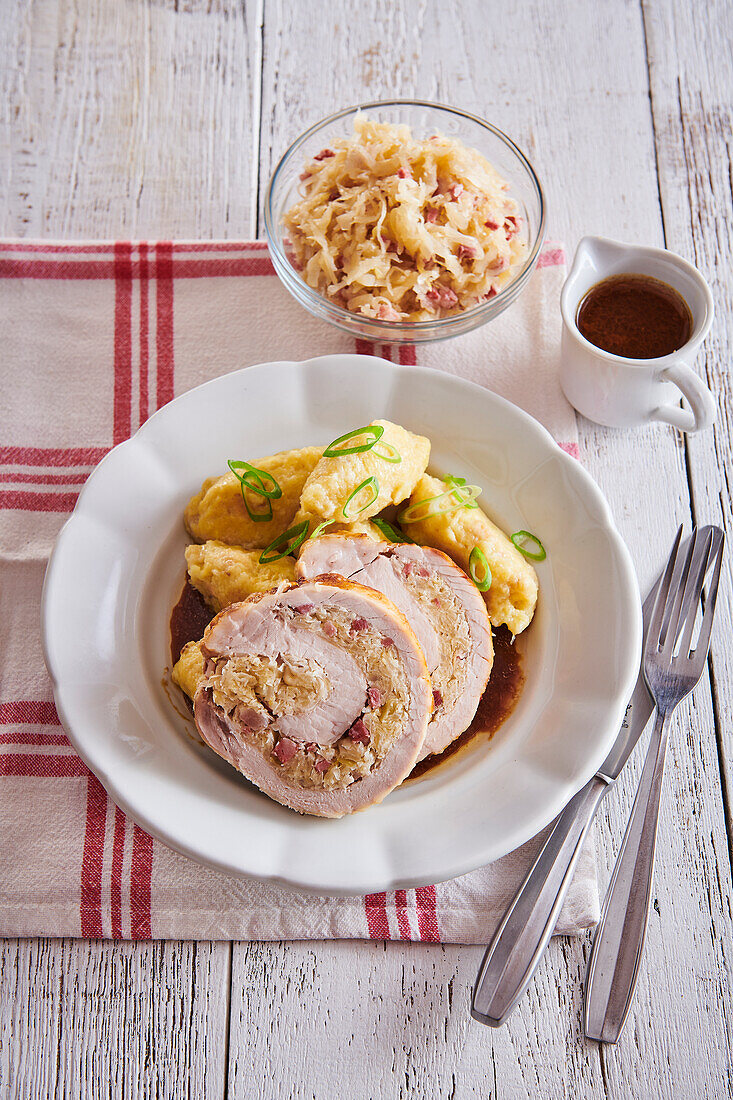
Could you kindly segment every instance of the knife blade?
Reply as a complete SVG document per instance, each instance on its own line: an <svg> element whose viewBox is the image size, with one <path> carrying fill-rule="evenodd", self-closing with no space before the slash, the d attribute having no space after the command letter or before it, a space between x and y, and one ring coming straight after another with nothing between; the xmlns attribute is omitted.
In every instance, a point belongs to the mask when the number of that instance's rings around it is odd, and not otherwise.
<svg viewBox="0 0 733 1100"><path fill-rule="evenodd" d="M618 736L610 752L596 774L607 782L612 783L616 780L636 745L654 710L654 703L647 689L642 661L638 678L627 707ZM654 607L659 581L659 577L653 585L642 606L643 631L642 650L643 655L649 621Z"/></svg>

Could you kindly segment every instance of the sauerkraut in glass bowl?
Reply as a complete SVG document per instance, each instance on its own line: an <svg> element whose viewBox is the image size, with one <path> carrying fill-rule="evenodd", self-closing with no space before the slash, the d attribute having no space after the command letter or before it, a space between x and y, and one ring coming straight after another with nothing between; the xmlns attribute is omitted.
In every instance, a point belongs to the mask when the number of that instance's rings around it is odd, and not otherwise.
<svg viewBox="0 0 733 1100"><path fill-rule="evenodd" d="M530 162L510 140L488 122L453 108L412 100L397 100L353 106L314 126L292 144L274 171L265 199L266 232L275 269L289 291L311 313L365 339L403 343L431 341L464 333L496 317L522 292L537 261L544 234L544 196Z"/></svg>

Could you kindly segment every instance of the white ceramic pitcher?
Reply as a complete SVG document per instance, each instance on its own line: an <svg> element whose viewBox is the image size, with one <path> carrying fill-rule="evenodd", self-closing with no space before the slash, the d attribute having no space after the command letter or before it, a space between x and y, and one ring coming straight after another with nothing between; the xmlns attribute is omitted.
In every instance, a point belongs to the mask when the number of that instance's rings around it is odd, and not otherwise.
<svg viewBox="0 0 733 1100"><path fill-rule="evenodd" d="M560 379L566 397L577 410L593 421L613 427L631 427L659 420L687 432L698 432L714 422L716 407L713 395L691 365L712 323L714 308L710 289L698 271L684 259L666 250L628 245L602 238L588 236L579 243L572 268L562 290L561 301L563 328ZM665 356L652 359L631 359L602 350L585 339L578 329L576 321L579 305L592 286L607 277L627 273L653 276L673 287L686 301L692 316L692 328L689 340L683 347ZM678 406L680 391L690 408Z"/></svg>

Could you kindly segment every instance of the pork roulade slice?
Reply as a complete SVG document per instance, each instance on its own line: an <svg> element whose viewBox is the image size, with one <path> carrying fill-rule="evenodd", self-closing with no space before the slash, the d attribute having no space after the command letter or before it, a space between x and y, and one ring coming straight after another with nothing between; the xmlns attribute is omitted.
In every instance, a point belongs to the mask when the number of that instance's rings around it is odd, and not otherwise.
<svg viewBox="0 0 733 1100"><path fill-rule="evenodd" d="M433 703L431 684L421 647L403 615L381 594L336 575L256 595L221 612L208 626L201 647L206 664L194 698L194 717L205 742L271 798L300 812L326 817L339 817L379 802L409 774L422 748Z"/></svg>
<svg viewBox="0 0 733 1100"><path fill-rule="evenodd" d="M434 709L419 759L442 751L470 725L488 681L493 663L493 647L491 627L485 603L474 582L441 551L428 547L374 541L356 536L325 535L305 544L296 568L298 577L310 578L322 573L338 573L358 583L370 586L387 596L405 615L421 644L432 680Z"/></svg>

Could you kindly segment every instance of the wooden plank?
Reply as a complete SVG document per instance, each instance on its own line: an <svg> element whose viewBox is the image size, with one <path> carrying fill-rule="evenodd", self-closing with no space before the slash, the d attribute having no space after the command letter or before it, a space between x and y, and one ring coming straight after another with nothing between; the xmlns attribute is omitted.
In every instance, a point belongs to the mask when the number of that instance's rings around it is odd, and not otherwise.
<svg viewBox="0 0 733 1100"><path fill-rule="evenodd" d="M0 957L0 1095L15 1098L87 1098L117 1100L129 1097L200 1097L204 1100L219 1100L224 1093L230 952L229 944L145 942L131 943L47 939L3 941Z"/></svg>
<svg viewBox="0 0 733 1100"><path fill-rule="evenodd" d="M0 78L0 163L4 178L0 203L0 231L7 235L66 238L133 237L247 237L253 233L259 117L260 28L262 1L212 0L207 4L120 3L116 0L39 0L31 6L22 0L9 0L3 9Z"/></svg>
<svg viewBox="0 0 733 1100"><path fill-rule="evenodd" d="M614 1095L635 1096L638 1081L654 1080L655 1096L717 1094L726 1071L730 994L721 978L731 939L727 913L731 887L710 693L703 684L693 704L679 719L672 756L672 788L662 813L658 901L650 930L648 957L632 1019L618 1051L603 1054L580 1038L580 993L587 943L579 939L554 946L544 974L508 1026L494 1035L466 1022L465 1003L479 955L474 949L448 948L416 966L425 984L414 1017L400 1010L404 987L410 987L415 948L391 945L385 954L372 947L359 948L351 999L333 1014L333 999L343 996L330 970L332 957L294 944L289 949L301 982L284 991L268 1045L292 1051L292 1036L285 1021L297 1015L304 982L311 1016L320 1021L330 1009L329 1048L341 1051L340 1068L358 1063L349 1053L357 1042L371 1088L379 1085L381 1066L392 1065L396 1083L431 1082L435 1094L467 1095L496 1073L495 1095L605 1095L608 1074L614 1072ZM566 2L541 11L527 3L514 3L493 23L480 3L432 3L410 6L371 1L332 26L332 34L311 48L308 65L292 43L314 42L313 27L328 25L329 6L269 4L264 32L262 180L297 132L347 101L411 94L455 103L490 118L514 137L535 162L548 191L551 233L572 247L583 230L658 244L663 243L642 18L637 5L592 6ZM614 433L584 422L580 425L583 460L605 490L645 585L662 562L676 525L691 516L684 455L678 435L664 428ZM608 800L599 840L602 879L608 876L638 777L639 762L634 760L617 793ZM237 979L232 1002L232 1049L262 1021L253 1003L237 1009ZM241 951L266 956L265 971L279 964L272 948L234 948L234 974L242 972ZM246 1078L232 1061L232 1094L244 1096ZM452 983L455 1010L450 1014L438 993ZM431 1021L429 1050L418 1019L421 1006ZM386 1049L381 1058L362 1037L378 1034ZM392 1008L388 1013L364 990L377 990ZM298 1085L306 1095L309 1078L304 1064ZM712 989L722 1008L708 1009ZM463 1058L456 1074L456 1042Z"/></svg>
<svg viewBox="0 0 733 1100"><path fill-rule="evenodd" d="M733 217L731 132L732 128L733 78L730 43L731 5L711 2L698 10L660 0L644 5L650 67L652 103L667 246L696 264L711 285L718 315L697 366L718 398L718 418L713 430L688 438L686 449L696 517L698 523L719 523L731 539L731 471L733 467L733 391L730 368L733 340L730 304L733 299ZM732 834L730 778L733 759L733 656L729 642L733 632L733 568L729 541L721 586L712 651L712 666L722 758L721 770L726 787L729 830Z"/></svg>

